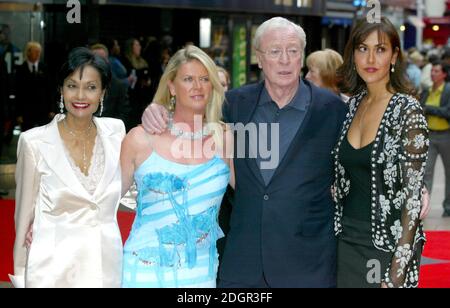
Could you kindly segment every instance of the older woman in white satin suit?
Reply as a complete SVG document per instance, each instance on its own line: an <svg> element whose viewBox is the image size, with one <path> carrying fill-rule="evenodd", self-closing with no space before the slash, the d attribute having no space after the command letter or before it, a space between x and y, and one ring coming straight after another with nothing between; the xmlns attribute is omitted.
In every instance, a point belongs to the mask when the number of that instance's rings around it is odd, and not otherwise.
<svg viewBox="0 0 450 308"><path fill-rule="evenodd" d="M121 172L119 164L120 146L125 133L124 125L120 120L94 117L94 112L101 112L105 90L111 78L109 65L101 58L85 48L77 48L70 53L67 63L62 67L60 112L50 124L30 130L22 134L19 140L16 179L17 186L15 219L16 225L16 239L14 249L14 276L10 277L16 287L121 287L122 256L122 242L116 216L121 194Z"/></svg>

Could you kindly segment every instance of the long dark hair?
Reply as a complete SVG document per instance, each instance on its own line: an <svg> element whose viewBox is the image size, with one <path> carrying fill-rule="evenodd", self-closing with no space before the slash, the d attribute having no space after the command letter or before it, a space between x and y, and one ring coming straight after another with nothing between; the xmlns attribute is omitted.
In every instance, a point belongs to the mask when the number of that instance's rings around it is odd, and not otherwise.
<svg viewBox="0 0 450 308"><path fill-rule="evenodd" d="M396 72L390 73L390 78L389 82L386 86L389 92L392 88L396 92L413 95L416 95L414 88L406 76L406 64L401 50L400 39L396 29L390 21L385 17L381 17L380 23L369 23L365 18L357 21L351 32L350 37L346 45L344 55L344 63L337 71L338 78L340 82L339 86L342 93L347 93L351 95L357 94L367 89L367 85L358 74L355 68L354 53L355 49L373 32L377 30L379 39L385 34L388 38L392 47L392 52L398 51L398 56L394 67Z"/></svg>

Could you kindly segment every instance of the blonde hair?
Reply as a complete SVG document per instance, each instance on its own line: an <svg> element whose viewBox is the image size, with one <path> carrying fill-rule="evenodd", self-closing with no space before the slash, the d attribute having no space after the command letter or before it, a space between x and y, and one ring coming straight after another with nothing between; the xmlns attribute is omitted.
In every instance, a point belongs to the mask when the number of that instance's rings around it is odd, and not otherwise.
<svg viewBox="0 0 450 308"><path fill-rule="evenodd" d="M25 59L28 59L28 53L29 53L31 49L35 48L40 50L41 52L42 50L42 48L40 43L35 41L31 41L27 43L24 50L24 55Z"/></svg>
<svg viewBox="0 0 450 308"><path fill-rule="evenodd" d="M316 51L310 54L306 59L306 64L308 68L312 66L318 68L320 77L321 77L323 86L328 89L329 89L338 94L339 93L338 84L338 80L336 72L339 67L343 64L343 59L341 55L337 52L331 49L323 49L325 50Z"/></svg>
<svg viewBox="0 0 450 308"><path fill-rule="evenodd" d="M105 51L107 57L108 55L109 57L109 51L107 47L106 46L106 45L100 43L96 43L96 44L91 45L90 50L93 51L97 50L101 50Z"/></svg>
<svg viewBox="0 0 450 308"><path fill-rule="evenodd" d="M221 122L222 116L222 106L224 99L224 91L219 79L217 67L214 62L206 53L196 46L191 45L178 51L171 57L161 78L155 95L153 101L164 106L168 109L170 109L171 94L167 83L174 80L181 65L191 61L196 60L203 64L208 72L209 79L213 87L213 91L210 102L208 102L205 112L205 122L212 128L213 126L219 128L219 124L221 129L213 129L213 136L215 143L221 147L223 146L223 135L222 128L223 122Z"/></svg>
<svg viewBox="0 0 450 308"><path fill-rule="evenodd" d="M220 66L217 66L217 70L218 72L222 72L224 75L226 79L226 80L228 87L231 83L230 75L229 75L228 71L224 68Z"/></svg>

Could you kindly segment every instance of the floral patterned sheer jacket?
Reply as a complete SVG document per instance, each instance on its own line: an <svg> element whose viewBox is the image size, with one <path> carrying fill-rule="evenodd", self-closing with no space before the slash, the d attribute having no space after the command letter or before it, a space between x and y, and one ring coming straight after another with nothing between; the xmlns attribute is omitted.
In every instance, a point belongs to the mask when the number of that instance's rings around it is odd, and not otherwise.
<svg viewBox="0 0 450 308"><path fill-rule="evenodd" d="M421 221L419 220L423 182L429 144L427 123L419 102L414 97L397 93L392 97L384 114L378 130L371 155L371 232L373 245L378 249L387 252L392 252L392 259L390 265L385 271L383 281L390 287L417 287L418 283L421 250L425 239ZM339 161L339 150L343 140L346 136L359 105L367 92L363 92L350 99L349 103L350 109L342 129L341 135L333 152L335 161L335 193L334 197L336 205L335 220L335 232L338 236L342 231L343 199L348 195L350 188L350 182L344 168Z"/></svg>

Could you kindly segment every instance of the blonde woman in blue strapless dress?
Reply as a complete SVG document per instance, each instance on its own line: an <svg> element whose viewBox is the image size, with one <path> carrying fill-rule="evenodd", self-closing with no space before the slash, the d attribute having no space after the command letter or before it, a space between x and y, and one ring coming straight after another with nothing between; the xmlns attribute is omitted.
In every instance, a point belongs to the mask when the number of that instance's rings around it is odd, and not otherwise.
<svg viewBox="0 0 450 308"><path fill-rule="evenodd" d="M234 175L231 156L233 142L231 133L220 121L224 92L220 83L214 62L198 47L190 46L177 52L170 61L161 80L154 100L168 107L173 111L169 124L169 129L159 136L147 134L142 127L136 127L127 135L122 144L121 161L123 180L122 194L129 189L134 180L137 186L137 202L136 217L129 237L124 248L123 287L215 287L218 264L216 242L223 234L218 224L218 213L222 198L229 183L234 187ZM211 123L216 123L212 130Z"/></svg>

